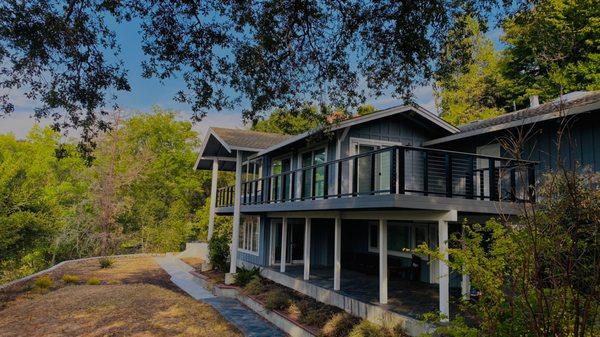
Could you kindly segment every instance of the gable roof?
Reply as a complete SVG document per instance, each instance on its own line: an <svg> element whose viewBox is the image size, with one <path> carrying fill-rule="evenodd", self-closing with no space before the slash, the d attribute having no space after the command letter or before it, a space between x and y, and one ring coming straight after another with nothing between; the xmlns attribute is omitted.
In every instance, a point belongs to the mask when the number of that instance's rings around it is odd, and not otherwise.
<svg viewBox="0 0 600 337"><path fill-rule="evenodd" d="M525 125L575 114L593 111L600 110L600 91L592 91L590 92L575 92L565 95L560 98L540 105L536 107L532 107L501 115L496 117L469 123L458 127L459 133L425 142L423 146L430 146L482 134Z"/></svg>
<svg viewBox="0 0 600 337"><path fill-rule="evenodd" d="M283 141L291 137L290 135L286 135L248 130L216 127L210 127L207 132L200 149L198 158L194 167L196 169L210 169L212 166L212 160L216 158L220 159L220 170L230 171L235 169L235 165L230 163L235 156L237 151L258 152Z"/></svg>
<svg viewBox="0 0 600 337"><path fill-rule="evenodd" d="M334 131L361 124L367 122L394 115L410 112L414 112L420 117L438 127L445 132L452 134L459 132L459 129L441 119L441 118L418 105L414 104L415 105L409 105L397 106L377 111L367 115L354 117L329 126L314 129L292 137L272 146L257 153L255 156L258 157L299 141L305 138L319 133L325 130Z"/></svg>

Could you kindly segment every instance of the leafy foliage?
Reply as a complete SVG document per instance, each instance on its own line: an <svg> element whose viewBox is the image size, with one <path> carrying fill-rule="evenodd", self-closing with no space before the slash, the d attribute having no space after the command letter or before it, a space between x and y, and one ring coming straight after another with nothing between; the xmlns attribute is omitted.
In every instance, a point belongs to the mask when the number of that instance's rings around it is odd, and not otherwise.
<svg viewBox="0 0 600 337"><path fill-rule="evenodd" d="M463 17L450 32L439 61L440 67L436 74L435 92L437 105L442 110L440 117L454 125L461 125L472 121L494 117L504 112L501 108L504 104L502 94L503 78L500 72L500 60L491 40L487 38L481 30L479 22L471 17ZM461 52L467 55L456 55Z"/></svg>
<svg viewBox="0 0 600 337"><path fill-rule="evenodd" d="M600 309L600 243L600 191L597 186L600 180L597 174L561 170L560 172L546 176L543 185L537 191L540 202L533 210L526 210L521 218L503 223L493 220L481 225L466 226L462 237L455 236L447 262L452 269L469 275L473 286L481 293L477 302L463 302L463 312L469 320L460 318L452 320L450 325L441 328L438 332L453 336L597 336L599 325L597 313ZM432 251L425 246L421 246L423 252Z"/></svg>
<svg viewBox="0 0 600 337"><path fill-rule="evenodd" d="M110 268L114 264L114 260L110 259L112 258L105 257L103 257L98 260L99 262L99 266L103 269Z"/></svg>
<svg viewBox="0 0 600 337"><path fill-rule="evenodd" d="M229 244L230 246L230 235L224 234L217 234L215 233L209 241L209 258L214 268L218 270L223 272L227 272L229 266L228 261L230 253Z"/></svg>
<svg viewBox="0 0 600 337"><path fill-rule="evenodd" d="M235 284L241 287L244 287L250 282L254 279L260 277L260 270L258 267L254 267L250 269L248 269L243 267L238 269L236 273Z"/></svg>
<svg viewBox="0 0 600 337"><path fill-rule="evenodd" d="M61 141L60 134L49 129L33 128L26 139L19 141L12 134L0 135L0 281L3 282L30 274L51 264L68 259L121 253L178 251L187 241L200 239L207 225L207 195L211 189L208 174L192 170L197 142L197 135L191 128L191 123L179 121L175 113L155 108L151 114L141 114L126 118L120 117L114 128L96 137L97 145L92 162L85 160L72 140ZM218 218L217 224L227 223L227 218ZM228 183L228 176L224 175L221 183Z"/></svg>
<svg viewBox="0 0 600 337"><path fill-rule="evenodd" d="M290 304L290 298L289 294L285 291L280 289L270 290L265 299L265 308L268 310L282 310L288 308Z"/></svg>
<svg viewBox="0 0 600 337"><path fill-rule="evenodd" d="M51 277L47 275L43 275L35 279L34 284L35 287L39 289L46 289L50 288L53 284L53 281Z"/></svg>
<svg viewBox="0 0 600 337"><path fill-rule="evenodd" d="M502 25L505 33L502 39L507 45L503 73L510 81L510 94L520 105L525 105L528 96L536 94L543 100L557 97L562 93L580 90L600 90L600 24L597 19L600 15L600 7L596 0L548 0L537 2L526 10L521 11L505 20Z"/></svg>

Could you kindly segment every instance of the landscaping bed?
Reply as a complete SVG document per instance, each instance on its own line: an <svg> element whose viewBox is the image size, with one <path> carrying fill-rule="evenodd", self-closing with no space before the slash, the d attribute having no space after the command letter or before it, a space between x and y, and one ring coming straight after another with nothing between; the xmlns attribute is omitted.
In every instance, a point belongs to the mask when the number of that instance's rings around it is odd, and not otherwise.
<svg viewBox="0 0 600 337"><path fill-rule="evenodd" d="M240 293L258 303L267 310L274 312L316 336L329 337L342 337L346 336L359 337L365 336L378 337L394 337L407 336L398 327L381 327L367 321L351 315L343 310L317 301L310 297L264 278L259 275L258 269L249 269L239 268L237 276L237 287ZM221 285L225 274L214 270L207 272L196 272L215 285Z"/></svg>
<svg viewBox="0 0 600 337"><path fill-rule="evenodd" d="M98 259L71 262L32 280L19 283L0 291L0 336L108 336L134 335L153 336L241 336L237 329L228 323L210 306L194 300L185 294L171 282L169 277L152 258L114 258L110 266L102 269Z"/></svg>

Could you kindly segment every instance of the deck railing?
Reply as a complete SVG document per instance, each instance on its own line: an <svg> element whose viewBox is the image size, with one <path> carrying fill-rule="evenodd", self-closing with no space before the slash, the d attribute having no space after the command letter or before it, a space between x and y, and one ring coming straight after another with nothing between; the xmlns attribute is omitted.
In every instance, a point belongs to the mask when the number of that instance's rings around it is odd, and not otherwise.
<svg viewBox="0 0 600 337"><path fill-rule="evenodd" d="M243 182L241 186L241 205L293 202L321 199L357 197L368 195L403 194L496 201L527 202L534 202L535 162L510 159L434 149L404 146L392 146L344 158ZM217 207L225 207L234 205L234 185L217 190Z"/></svg>

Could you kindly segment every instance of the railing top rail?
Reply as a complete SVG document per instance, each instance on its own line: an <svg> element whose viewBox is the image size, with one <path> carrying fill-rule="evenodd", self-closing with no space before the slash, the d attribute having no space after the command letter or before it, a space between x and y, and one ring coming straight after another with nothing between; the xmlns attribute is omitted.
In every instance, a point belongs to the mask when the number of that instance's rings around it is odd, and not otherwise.
<svg viewBox="0 0 600 337"><path fill-rule="evenodd" d="M492 156L480 155L471 153L428 148L411 146L395 145L387 147L379 149L334 160L301 168L290 170L276 174L274 174L256 179L246 181L243 183L251 183L289 175L295 172L306 171L336 164L340 162L344 162L359 158L365 157L391 151L395 149L399 149L416 151L425 152L457 155L471 157L478 159L485 159L500 160L508 162L513 162L522 163L525 165L534 165L538 163L534 161L520 160L509 158Z"/></svg>

